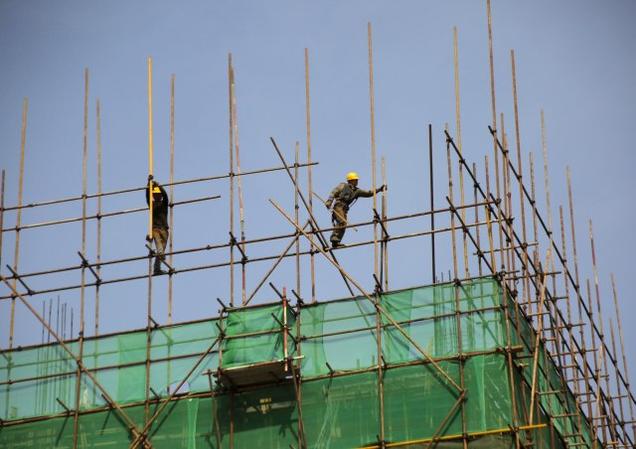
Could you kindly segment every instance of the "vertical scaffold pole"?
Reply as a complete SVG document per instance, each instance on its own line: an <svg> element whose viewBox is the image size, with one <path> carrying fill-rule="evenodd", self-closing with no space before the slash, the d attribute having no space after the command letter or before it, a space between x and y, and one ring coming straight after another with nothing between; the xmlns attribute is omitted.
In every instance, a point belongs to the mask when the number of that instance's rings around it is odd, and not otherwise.
<svg viewBox="0 0 636 449"><path fill-rule="evenodd" d="M478 201L477 189L477 185L474 185L473 190L473 199L475 204L474 211L474 220L476 227L476 239L477 247L480 248L482 247L481 242L481 234L479 222L479 207L476 205ZM483 272L482 265L482 258L478 256L478 275L482 276ZM475 176L477 179L477 163L472 163L472 169Z"/></svg>
<svg viewBox="0 0 636 449"><path fill-rule="evenodd" d="M492 23L491 4L491 0L487 0L486 4L487 8L487 24L488 36L489 58L490 91L491 101L492 123L492 129L496 131L497 127L496 94L495 89L493 43ZM493 135L493 151L494 153L493 168L495 175L495 190L497 199L501 198L500 176L499 169L499 158L497 144L497 134ZM499 242L501 266L503 270L505 266L505 255L503 249L504 245L503 232L501 225L500 214L497 214L498 218Z"/></svg>
<svg viewBox="0 0 636 449"><path fill-rule="evenodd" d="M369 77L370 120L371 154L371 169L373 196L373 209L377 211L377 196L375 191L377 182L376 181L376 151L375 128L375 105L374 88L373 65L372 27L370 21L367 26L368 36L368 55ZM374 221L373 229L374 239L374 274L379 280L379 266L378 264L379 256L377 232L377 221Z"/></svg>
<svg viewBox="0 0 636 449"><path fill-rule="evenodd" d="M455 318L456 324L457 350L460 356L459 363L459 372L460 378L459 387L463 393L465 385L464 378L464 366L462 337L461 320L460 293L459 268L456 244L456 236L455 211L451 210L451 215L450 219L451 225L451 231L453 270ZM451 204L454 204L454 190L450 149L450 143L447 143L447 159L449 198ZM460 405L463 449L468 449L465 405L463 399Z"/></svg>
<svg viewBox="0 0 636 449"><path fill-rule="evenodd" d="M389 291L389 257L388 246L389 240L387 219L388 203L388 198L387 187L386 189L382 192L381 203L381 216L383 225L383 229L388 231L384 233L383 242L383 253L382 257L383 261L384 281L384 290ZM382 185L387 186L386 167L386 161L384 155L381 158L381 169Z"/></svg>
<svg viewBox="0 0 636 449"><path fill-rule="evenodd" d="M99 99L96 100L96 135L97 157L97 189L98 193L97 202L97 207L96 260L97 265L96 270L97 275L101 280L101 252L102 230L102 190L103 186L102 181L102 153L101 130L101 105ZM97 282L95 290L95 336L99 335L99 330L100 284Z"/></svg>
<svg viewBox="0 0 636 449"><path fill-rule="evenodd" d="M234 155L234 128L233 97L233 79L232 54L228 53L228 91L229 113L229 171L228 175L229 187L229 227L231 235L234 235ZM230 307L234 307L234 241L231 237L230 252Z"/></svg>
<svg viewBox="0 0 636 449"><path fill-rule="evenodd" d="M613 300L615 309L615 313L618 327L620 344L621 348L621 353L623 365L623 369L625 374L625 385L627 392L631 391L630 386L630 381L628 367L626 362L625 349L622 327L621 313L619 308L617 291L614 274L612 272L611 276L611 280L613 295ZM636 440L636 422L634 418L634 411L633 402L628 395L627 400L629 405L632 434Z"/></svg>
<svg viewBox="0 0 636 449"><path fill-rule="evenodd" d="M295 146L294 181L295 179L294 192L294 217L296 226L299 226L299 197L298 193L299 187L299 159L300 143L296 140ZM301 292L300 258L300 243L299 239L296 239L295 248L296 282L296 288L298 296L302 297Z"/></svg>
<svg viewBox="0 0 636 449"><path fill-rule="evenodd" d="M236 94L236 79L234 69L232 64L231 71L231 90L232 112L233 116L232 120L234 129L233 133L235 154L237 180L239 211L240 243L239 243L242 255L245 254L245 219L243 195L242 181L240 163L240 150L239 139L238 118ZM241 259L241 304L245 306L246 300L246 259L243 255Z"/></svg>
<svg viewBox="0 0 636 449"><path fill-rule="evenodd" d="M313 217L313 198L312 175L312 165L311 134L310 95L309 72L309 52L307 48L304 49L305 73L305 89L306 123L307 166L308 196L309 215ZM315 261L313 248L310 244L310 261L311 283L311 294L312 302L316 302L315 273ZM313 240L313 233L309 235Z"/></svg>
<svg viewBox="0 0 636 449"><path fill-rule="evenodd" d="M83 257L86 257L86 225L87 203L87 174L88 152L88 111L89 79L89 71L85 67L84 74L84 89L83 140L82 163L82 225L81 248ZM85 315L85 276L86 266L82 263L81 274L80 301L79 347L78 357L81 362L83 358L84 335ZM73 449L78 447L80 396L81 386L81 370L78 364L76 371L76 384L75 388L73 430ZM70 337L73 338L72 331Z"/></svg>
<svg viewBox="0 0 636 449"><path fill-rule="evenodd" d="M582 425L581 419L581 415L579 411L579 405L581 393L579 371L576 367L576 354L572 352L570 355L571 359L573 377L574 381L575 399L577 404L576 413L580 430ZM567 259L567 247L564 222L563 207L559 206L559 212L560 228L562 245L561 249L563 257ZM566 306L568 311L568 321L571 325L571 305L569 284L565 270L563 270L563 280L565 291ZM581 340L582 352L577 352L584 365L584 371L586 371L587 364L585 362L585 341ZM570 349L574 352L574 336L572 328L568 329ZM554 274L552 278L554 292L556 290L556 280ZM555 266L554 262L550 265L554 271ZM581 311L579 306L579 322L581 321L580 316ZM563 370L564 376L567 376L567 371ZM552 234L549 239L553 239Z"/></svg>
<svg viewBox="0 0 636 449"><path fill-rule="evenodd" d="M435 244L435 223L434 200L434 175L433 152L432 124L428 124L428 131L429 155L429 174L430 206L431 212L430 216L431 236L431 269L432 283L436 284L436 267Z"/></svg>
<svg viewBox="0 0 636 449"><path fill-rule="evenodd" d="M1 267L2 260L3 238L3 232L2 232L4 221L4 208L5 186L5 177L6 177L4 168L2 171L0 189L0 265Z"/></svg>
<svg viewBox="0 0 636 449"><path fill-rule="evenodd" d="M458 36L458 31L456 25L453 29L453 48L454 70L455 113L456 123L456 131L457 147L461 155L463 150L461 132L461 115L459 65ZM458 172L460 196L461 213L462 221L466 223L465 197L463 167L462 163L458 161ZM463 240L463 257L465 277L470 277L468 263L468 239L466 234L462 232Z"/></svg>
<svg viewBox="0 0 636 449"><path fill-rule="evenodd" d="M153 233L153 206L152 179L149 177L153 175L153 130L152 97L152 58L148 56L147 61L148 115L148 152L149 174L148 197L149 195L149 241L152 241ZM148 421L150 412L150 406L149 402L150 396L150 350L152 334L152 259L149 252L148 263L148 286L147 309L146 340L145 380L144 424Z"/></svg>
<svg viewBox="0 0 636 449"><path fill-rule="evenodd" d="M175 200L174 195L174 166L175 134L175 74L172 74L170 84L170 141L169 180L170 185L169 192L170 197L169 220L169 226L170 230L169 237L169 263L172 268L173 264L173 254L174 228L174 207L173 205ZM172 325L173 319L173 273L170 271L168 279L168 310L167 323Z"/></svg>
<svg viewBox="0 0 636 449"><path fill-rule="evenodd" d="M592 260L592 264L595 288L595 295L598 318L600 348L599 363L601 371L601 376L604 380L606 391L607 403L603 408L607 407L601 421L604 422L604 426L608 428L611 441L617 441L616 428L616 424L614 420L614 414L613 402L611 402L609 372L607 362L607 355L605 347L605 339L603 318L601 304L598 269L594 240L592 219L589 219L589 234Z"/></svg>
<svg viewBox="0 0 636 449"><path fill-rule="evenodd" d="M169 254L169 265L173 268L173 258L174 224L174 204L175 200L174 195L174 161L175 139L175 86L176 76L172 73L170 83L170 142L169 171L169 181L170 185L169 192L170 203L169 212ZM171 269L168 278L168 301L167 322L170 326L173 322L173 273ZM172 362L167 362L167 378L172 379ZM168 339L167 346L168 357L171 357L173 339Z"/></svg>
<svg viewBox="0 0 636 449"><path fill-rule="evenodd" d="M490 265L494 271L496 269L495 256L494 245L494 241L492 229L492 221L490 208L486 204L485 208L485 212L487 228L488 238L490 250ZM488 156L486 154L484 157L484 168L486 183L486 196L488 200L491 198L490 177L489 162ZM492 273L493 275L496 273Z"/></svg>
<svg viewBox="0 0 636 449"><path fill-rule="evenodd" d="M23 101L21 133L20 158L18 194L18 205L16 217L16 231L14 251L14 256L13 271L18 272L20 248L20 232L22 211L22 207L24 179L24 170L26 139L28 104L28 98L24 97ZM9 345L8 349L12 349L14 342L15 314L15 302L16 298L12 296L11 301L10 319L9 340ZM14 290L17 286L17 279L14 279L13 284Z"/></svg>
<svg viewBox="0 0 636 449"><path fill-rule="evenodd" d="M527 239L526 224L524 195L523 184L523 169L521 151L520 128L518 114L518 98L515 55L514 50L510 50L513 93L513 101L516 145L518 182L520 215L522 231L522 244L527 245ZM529 293L528 262L527 251L523 250L523 292L522 303L524 298L529 299Z"/></svg>

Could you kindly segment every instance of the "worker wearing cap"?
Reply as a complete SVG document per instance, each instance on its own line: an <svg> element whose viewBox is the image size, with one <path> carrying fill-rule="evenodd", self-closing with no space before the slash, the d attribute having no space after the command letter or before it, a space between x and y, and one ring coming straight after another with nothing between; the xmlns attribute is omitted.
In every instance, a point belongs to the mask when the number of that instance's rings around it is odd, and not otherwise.
<svg viewBox="0 0 636 449"><path fill-rule="evenodd" d="M150 177L149 179L152 183L152 198L153 204L152 225L152 240L154 240L156 255L154 265L154 275L166 274L161 268L161 261L165 259L165 250L169 236L168 214L169 202L168 196L164 188ZM148 187L146 187L146 199L148 206L150 200Z"/></svg>
<svg viewBox="0 0 636 449"><path fill-rule="evenodd" d="M346 177L346 181L339 184L333 189L325 204L327 208L332 210L332 222L334 226L330 239L333 249L341 245L341 241L345 233L347 224L347 213L351 205L360 197L371 197L376 194L385 190L384 184L375 190L362 190L357 187L359 179L357 172L349 172Z"/></svg>

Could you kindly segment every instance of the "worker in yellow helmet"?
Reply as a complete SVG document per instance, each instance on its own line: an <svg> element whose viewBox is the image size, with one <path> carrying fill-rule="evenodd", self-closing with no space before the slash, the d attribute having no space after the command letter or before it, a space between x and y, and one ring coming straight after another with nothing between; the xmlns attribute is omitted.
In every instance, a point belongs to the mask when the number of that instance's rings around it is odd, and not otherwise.
<svg viewBox="0 0 636 449"><path fill-rule="evenodd" d="M345 233L347 224L347 213L351 205L360 197L371 197L376 194L385 190L386 186L382 185L374 191L372 190L363 190L358 188L359 175L355 172L349 172L346 177L346 181L339 184L333 189L325 204L328 209L332 210L332 222L335 228L332 233L330 239L333 249L342 246L341 241Z"/></svg>
<svg viewBox="0 0 636 449"><path fill-rule="evenodd" d="M154 265L154 275L159 275L167 273L161 267L161 261L165 259L165 249L168 241L169 235L168 215L169 201L168 196L165 190L160 184L153 180L152 175L150 175L148 180L152 182L153 215L152 220L153 224L152 229L152 239L154 242L156 254ZM146 187L146 199L148 206L150 200L149 189L150 188Z"/></svg>

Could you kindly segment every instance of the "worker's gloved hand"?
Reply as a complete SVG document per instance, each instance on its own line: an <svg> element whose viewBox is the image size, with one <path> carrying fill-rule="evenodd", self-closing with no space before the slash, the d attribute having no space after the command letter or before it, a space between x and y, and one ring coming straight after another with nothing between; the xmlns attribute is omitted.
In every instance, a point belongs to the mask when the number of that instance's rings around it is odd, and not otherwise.
<svg viewBox="0 0 636 449"><path fill-rule="evenodd" d="M382 192L386 190L387 188L388 187L384 184L382 185L378 188L378 192Z"/></svg>
<svg viewBox="0 0 636 449"><path fill-rule="evenodd" d="M332 203L332 201L328 200L325 204L328 210L331 209Z"/></svg>

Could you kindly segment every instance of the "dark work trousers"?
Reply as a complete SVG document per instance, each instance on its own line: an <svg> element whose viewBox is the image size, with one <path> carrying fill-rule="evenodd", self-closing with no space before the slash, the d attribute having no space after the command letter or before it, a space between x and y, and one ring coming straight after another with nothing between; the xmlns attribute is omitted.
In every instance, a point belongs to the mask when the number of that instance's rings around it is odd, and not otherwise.
<svg viewBox="0 0 636 449"><path fill-rule="evenodd" d="M169 235L168 229L164 228L157 228L153 227L153 238L155 246L155 251L157 255L155 258L154 268L155 272L161 270L161 261L165 259L164 253L168 241Z"/></svg>
<svg viewBox="0 0 636 449"><path fill-rule="evenodd" d="M339 244L341 241L345 233L347 224L347 217L348 207L341 203L336 203L333 208L332 215L332 222L335 229L333 231L330 237L331 244Z"/></svg>

